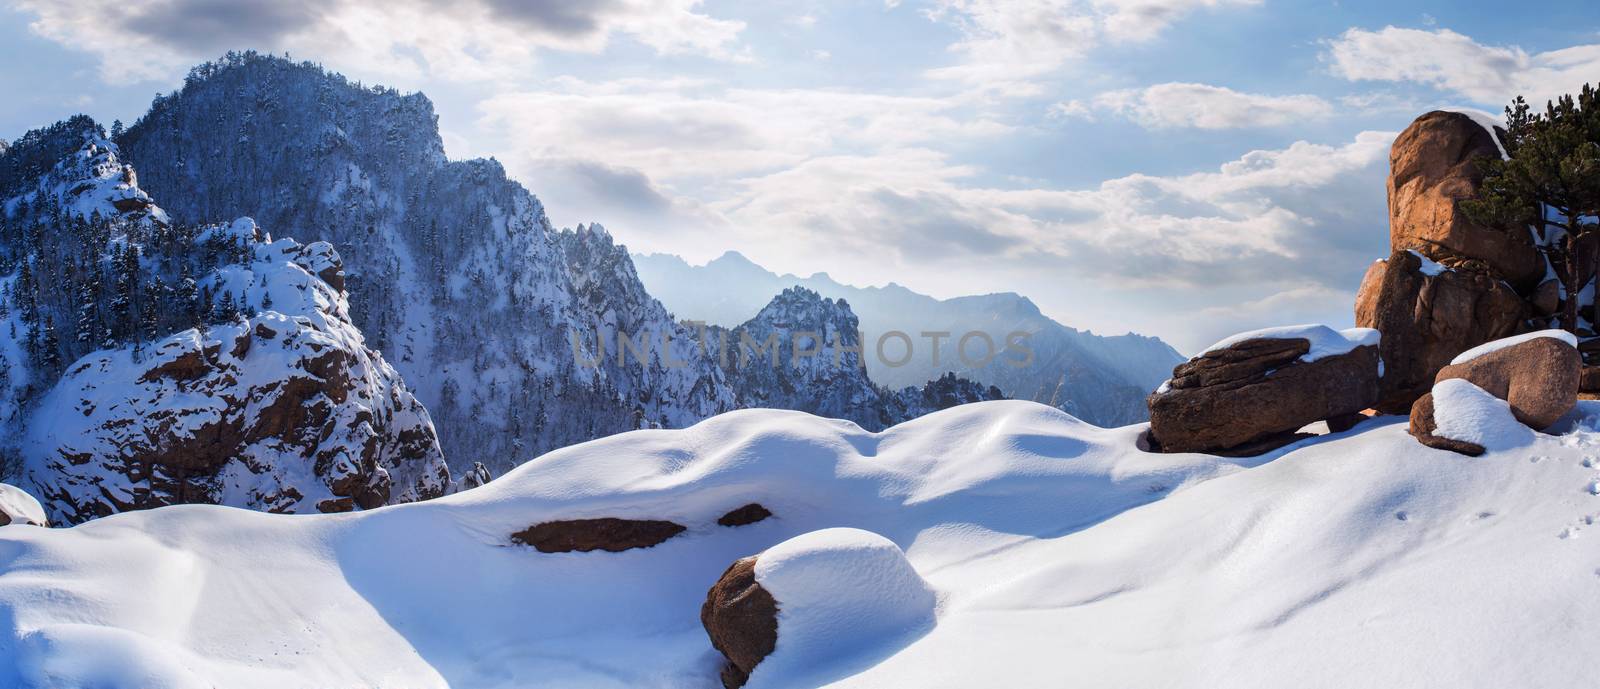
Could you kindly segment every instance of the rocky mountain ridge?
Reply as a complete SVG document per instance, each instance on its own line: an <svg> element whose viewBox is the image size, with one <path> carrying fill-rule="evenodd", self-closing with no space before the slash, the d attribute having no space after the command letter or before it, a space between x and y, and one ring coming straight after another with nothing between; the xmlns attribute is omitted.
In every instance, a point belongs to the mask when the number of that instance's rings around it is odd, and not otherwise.
<svg viewBox="0 0 1600 689"><path fill-rule="evenodd" d="M1030 299L1010 292L939 300L895 284L863 288L841 284L822 272L808 277L772 273L737 252L728 252L704 265L695 266L669 253L634 256L645 286L679 315L725 326L738 324L765 305L765 295L796 285L832 298L847 299L858 316L871 348L883 334L894 331L910 334L915 346L907 363L896 367L875 356L867 356L867 371L874 382L891 388L916 384L949 372L998 388L1011 397L1047 403L1097 425L1114 427L1146 420L1145 398L1184 357L1158 339L1130 333L1108 337L1067 327L1043 315ZM957 352L961 335L980 331L1002 349L1011 333L1024 332L1035 361L1020 369L995 360L974 367ZM936 358L924 331L954 333L940 342ZM981 362L981 342L972 342L971 364ZM893 359L903 350L894 348Z"/></svg>

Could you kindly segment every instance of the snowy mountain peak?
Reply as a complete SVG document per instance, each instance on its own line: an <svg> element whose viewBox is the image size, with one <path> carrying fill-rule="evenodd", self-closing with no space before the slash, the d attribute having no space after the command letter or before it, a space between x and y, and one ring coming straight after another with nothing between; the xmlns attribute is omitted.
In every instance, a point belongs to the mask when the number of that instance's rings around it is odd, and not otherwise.
<svg viewBox="0 0 1600 689"><path fill-rule="evenodd" d="M6 216L32 216L30 209L58 209L70 217L83 221L115 218L169 224L167 215L139 185L135 169L121 159L119 149L104 129L85 116L66 121L53 128L24 136L15 150L6 154L6 167L18 177L3 200ZM31 185L22 183L21 176L27 174L27 168L37 169L42 159L55 153L58 157L47 171L34 177ZM75 146L71 152L63 155L60 151L65 146Z"/></svg>

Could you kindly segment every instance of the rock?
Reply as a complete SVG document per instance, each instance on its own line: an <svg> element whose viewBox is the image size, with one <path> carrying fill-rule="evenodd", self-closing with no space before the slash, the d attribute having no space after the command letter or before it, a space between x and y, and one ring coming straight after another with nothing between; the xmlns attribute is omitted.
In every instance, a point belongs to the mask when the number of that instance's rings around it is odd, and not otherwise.
<svg viewBox="0 0 1600 689"><path fill-rule="evenodd" d="M1384 369L1376 409L1387 414L1406 414L1415 400L1430 390L1435 376L1455 355L1483 343L1511 335L1522 329L1528 310L1526 303L1505 283L1481 272L1448 269L1408 251L1399 251L1369 267L1358 292L1355 308L1357 326L1376 328L1382 335L1380 346Z"/></svg>
<svg viewBox="0 0 1600 689"><path fill-rule="evenodd" d="M756 523L771 517L772 513L763 506L757 503L750 503L729 512L719 518L717 523L723 526L734 527Z"/></svg>
<svg viewBox="0 0 1600 689"><path fill-rule="evenodd" d="M1592 366L1584 365L1580 373L1579 391L1582 393L1600 393L1600 366Z"/></svg>
<svg viewBox="0 0 1600 689"><path fill-rule="evenodd" d="M1301 360L1311 350L1311 341L1302 338L1248 339L1204 354L1176 367L1172 381L1149 397L1151 446L1165 452L1215 452L1233 449L1259 453L1299 439L1293 433L1307 424L1360 412L1378 400L1378 346L1358 345L1346 353L1325 356L1309 362Z"/></svg>
<svg viewBox="0 0 1600 689"><path fill-rule="evenodd" d="M662 543L685 530L684 526L669 521L653 520L630 520L614 518L563 520L540 523L510 536L513 542L531 546L544 553L604 551L619 552L636 548L648 548Z"/></svg>
<svg viewBox="0 0 1600 689"><path fill-rule="evenodd" d="M451 488L452 493L460 492L473 489L488 483L492 480L492 475L489 469L481 462L474 462L473 467L459 478Z"/></svg>
<svg viewBox="0 0 1600 689"><path fill-rule="evenodd" d="M1520 288L1531 289L1545 273L1544 261L1533 245L1530 233L1521 228L1484 227L1468 219L1458 207L1459 202L1475 196L1483 178L1474 159L1501 155L1493 136L1466 114L1436 111L1419 116L1395 141L1391 148L1388 187L1391 251L1415 250L1440 263L1453 266L1461 263L1480 264Z"/></svg>
<svg viewBox="0 0 1600 689"><path fill-rule="evenodd" d="M884 646L906 643L934 625L937 597L896 544L880 535L853 528L831 528L802 534L774 546L756 556L736 561L711 589L702 608L701 620L715 648L729 660L721 673L725 687L740 687L760 663L779 676L794 676L853 656L876 657L891 650Z"/></svg>
<svg viewBox="0 0 1600 689"><path fill-rule="evenodd" d="M1469 456L1479 456L1486 450L1483 446L1469 442L1456 440L1435 435L1436 430L1434 400L1432 393L1426 393L1415 401L1410 411L1409 432L1424 445L1438 449L1450 451Z"/></svg>
<svg viewBox="0 0 1600 689"><path fill-rule="evenodd" d="M1458 378L1466 380L1493 396L1509 403L1512 413L1518 421L1536 430L1542 430L1553 424L1575 406L1580 385L1582 365L1578 351L1573 345L1557 337L1537 336L1441 368L1435 382Z"/></svg>
<svg viewBox="0 0 1600 689"><path fill-rule="evenodd" d="M1365 414L1359 413L1350 414L1333 417L1326 420L1330 432L1335 433L1345 432L1352 429L1361 422L1368 418Z"/></svg>
<svg viewBox="0 0 1600 689"><path fill-rule="evenodd" d="M740 687L748 680L749 674L776 646L778 631L776 600L755 580L756 557L747 557L734 562L710 589L701 609L701 620L714 648L728 660L721 671L722 684L728 689Z"/></svg>
<svg viewBox="0 0 1600 689"><path fill-rule="evenodd" d="M1540 283L1534 291L1530 300L1530 305L1537 314L1545 316L1551 316L1557 314L1560 307L1562 290L1559 281L1552 279Z"/></svg>
<svg viewBox="0 0 1600 689"><path fill-rule="evenodd" d="M0 483L0 526L13 525L30 525L42 527L49 527L49 521L41 504L31 495L19 488L8 484Z"/></svg>

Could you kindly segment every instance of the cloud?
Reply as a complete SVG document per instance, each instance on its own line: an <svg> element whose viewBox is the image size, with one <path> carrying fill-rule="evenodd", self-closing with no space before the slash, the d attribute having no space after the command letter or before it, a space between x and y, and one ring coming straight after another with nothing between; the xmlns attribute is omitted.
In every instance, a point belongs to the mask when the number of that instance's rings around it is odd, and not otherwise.
<svg viewBox="0 0 1600 689"><path fill-rule="evenodd" d="M1186 319L1181 346L1187 345L1188 351L1196 351L1233 334L1266 327L1297 323L1322 323L1337 327L1343 327L1353 322L1355 291L1316 285L1309 285L1280 291L1259 299L1198 310Z"/></svg>
<svg viewBox="0 0 1600 689"><path fill-rule="evenodd" d="M1088 104L1076 100L1051 106L1050 114L1060 117L1085 117L1097 111L1126 117L1148 128L1190 128L1213 129L1249 128L1283 126L1330 115L1333 109L1330 103L1314 95L1271 96L1238 92L1224 87L1192 83L1163 83L1144 88L1113 91L1098 95Z"/></svg>
<svg viewBox="0 0 1600 689"><path fill-rule="evenodd" d="M1324 57L1334 75L1353 81L1407 82L1421 84L1469 98L1478 103L1500 105L1519 94L1537 102L1574 91L1600 73L1600 43L1531 54L1517 46L1487 46L1450 29L1424 30L1388 27L1375 31L1352 28L1328 43Z"/></svg>
<svg viewBox="0 0 1600 689"><path fill-rule="evenodd" d="M905 281L942 274L990 273L997 285L1016 280L1016 270L1065 271L1118 288L1203 288L1251 285L1270 290L1309 285L1351 289L1370 258L1386 251L1383 183L1392 133L1365 132L1337 146L1300 141L1281 149L1252 151L1210 170L1174 176L1128 175L1082 189L1054 189L1036 180L1012 179L1010 188L996 188L994 172L942 149L953 140L965 146L1012 131L963 97L891 96L822 90L729 88L708 82L588 81L558 78L539 91L501 95L483 104L482 128L518 146L502 159L555 209L572 208L577 196L596 219L629 236L636 250L694 253L686 234L705 239L708 257L734 247L781 270L804 271L825 265L834 275L873 284L892 274ZM594 181L589 192L556 180L551 161L560 161L563 176ZM1211 126L1225 108L1183 119L1192 126ZM673 209L660 218L626 210L663 205ZM630 190L613 201L597 197L595 190ZM615 222L625 212L638 224ZM1247 100L1265 98L1220 90Z"/></svg>
<svg viewBox="0 0 1600 689"><path fill-rule="evenodd" d="M614 36L624 35L663 54L688 53L735 60L747 57L737 42L744 23L716 18L698 11L702 0L599 0L577 3L542 0L391 0L382 4L353 0L87 0L72 2L48 0L14 0L14 6L37 16L28 26L35 33L66 46L98 54L103 78L109 81L165 79L226 49L250 47L260 50L308 54L363 74L396 77L427 75L456 80L504 79L524 73L539 49L600 52Z"/></svg>
<svg viewBox="0 0 1600 689"><path fill-rule="evenodd" d="M1196 9L1233 5L1254 5L1260 0L934 0L924 13L932 20L956 27L962 38L950 46L950 51L960 56L959 64L930 70L932 77L958 80L1010 95L1034 95L1040 90L1031 80L1046 75L1089 52L1103 41L1120 42L1149 40Z"/></svg>

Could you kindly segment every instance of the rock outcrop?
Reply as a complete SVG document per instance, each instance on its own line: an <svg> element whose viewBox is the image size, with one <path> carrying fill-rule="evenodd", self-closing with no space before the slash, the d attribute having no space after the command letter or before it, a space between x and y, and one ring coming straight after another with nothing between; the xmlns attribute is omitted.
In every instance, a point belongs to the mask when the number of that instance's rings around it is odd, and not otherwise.
<svg viewBox="0 0 1600 689"><path fill-rule="evenodd" d="M1520 288L1530 291L1545 274L1545 262L1533 243L1531 233L1521 228L1484 227L1465 217L1458 204L1475 196L1483 178L1475 159L1502 155L1495 135L1466 114L1434 110L1416 119L1393 143L1390 156L1390 174L1387 182L1391 251L1414 250L1449 267L1477 266L1501 277Z"/></svg>
<svg viewBox="0 0 1600 689"><path fill-rule="evenodd" d="M1459 353L1484 343L1517 333L1529 315L1528 305L1509 285L1487 273L1452 269L1403 249L1383 261L1375 262L1368 270L1358 292L1355 310L1357 326L1374 328L1383 334L1380 347L1384 368L1377 410L1392 414L1406 414L1414 401L1429 390L1438 371Z"/></svg>
<svg viewBox="0 0 1600 689"><path fill-rule="evenodd" d="M1552 330L1532 333L1490 343L1464 353L1438 373L1434 391L1445 381L1464 380L1490 396L1506 402L1513 418L1534 430L1542 430L1552 425L1574 407L1578 398L1582 365L1575 338L1564 331ZM1413 406L1410 415L1410 431L1422 444L1475 456L1485 451L1481 445L1441 435L1438 431L1436 393L1422 396Z"/></svg>
<svg viewBox="0 0 1600 689"><path fill-rule="evenodd" d="M545 521L513 534L510 539L515 543L531 546L544 553L605 551L616 552L632 549L653 547L685 531L685 527L673 522L661 520L634 520L614 518Z"/></svg>
<svg viewBox="0 0 1600 689"><path fill-rule="evenodd" d="M1293 433L1309 423L1330 419L1342 420L1371 406L1378 398L1378 341L1368 330L1337 332L1321 327L1306 334L1346 344L1336 353L1313 352L1313 341L1307 337L1286 337L1279 334L1244 339L1216 347L1175 368L1172 380L1149 397L1151 448L1166 452L1225 452L1260 453L1294 439Z"/></svg>
<svg viewBox="0 0 1600 689"><path fill-rule="evenodd" d="M731 689L743 686L756 666L774 650L778 638L777 602L757 581L755 574L756 557L747 557L734 562L710 589L701 610L701 620L714 648L727 659L720 673L724 687Z"/></svg>
<svg viewBox="0 0 1600 689"><path fill-rule="evenodd" d="M439 496L450 482L429 415L381 355L366 348L360 332L350 323L345 295L326 279L339 274L340 258L329 244L268 240L248 218L212 230L235 239L249 257L218 272L214 287L247 308L231 322L178 332L143 348L136 344L95 352L73 363L40 405L29 430L29 454L37 458L31 480L51 513L73 523L118 512L184 503L223 504L275 512L341 512Z"/></svg>
<svg viewBox="0 0 1600 689"><path fill-rule="evenodd" d="M760 664L778 665L770 670L781 675L815 670L819 663L849 654L870 653L887 644L903 643L933 625L937 597L895 543L875 533L849 528L833 528L806 533L773 546L759 555L735 561L710 589L701 610L701 621L714 646L727 660L720 676L727 689L742 686ZM784 650L776 652L778 638L784 639Z"/></svg>
<svg viewBox="0 0 1600 689"><path fill-rule="evenodd" d="M759 522L773 516L770 510L758 503L750 503L728 512L718 519L717 523L722 526L734 527L747 525Z"/></svg>

